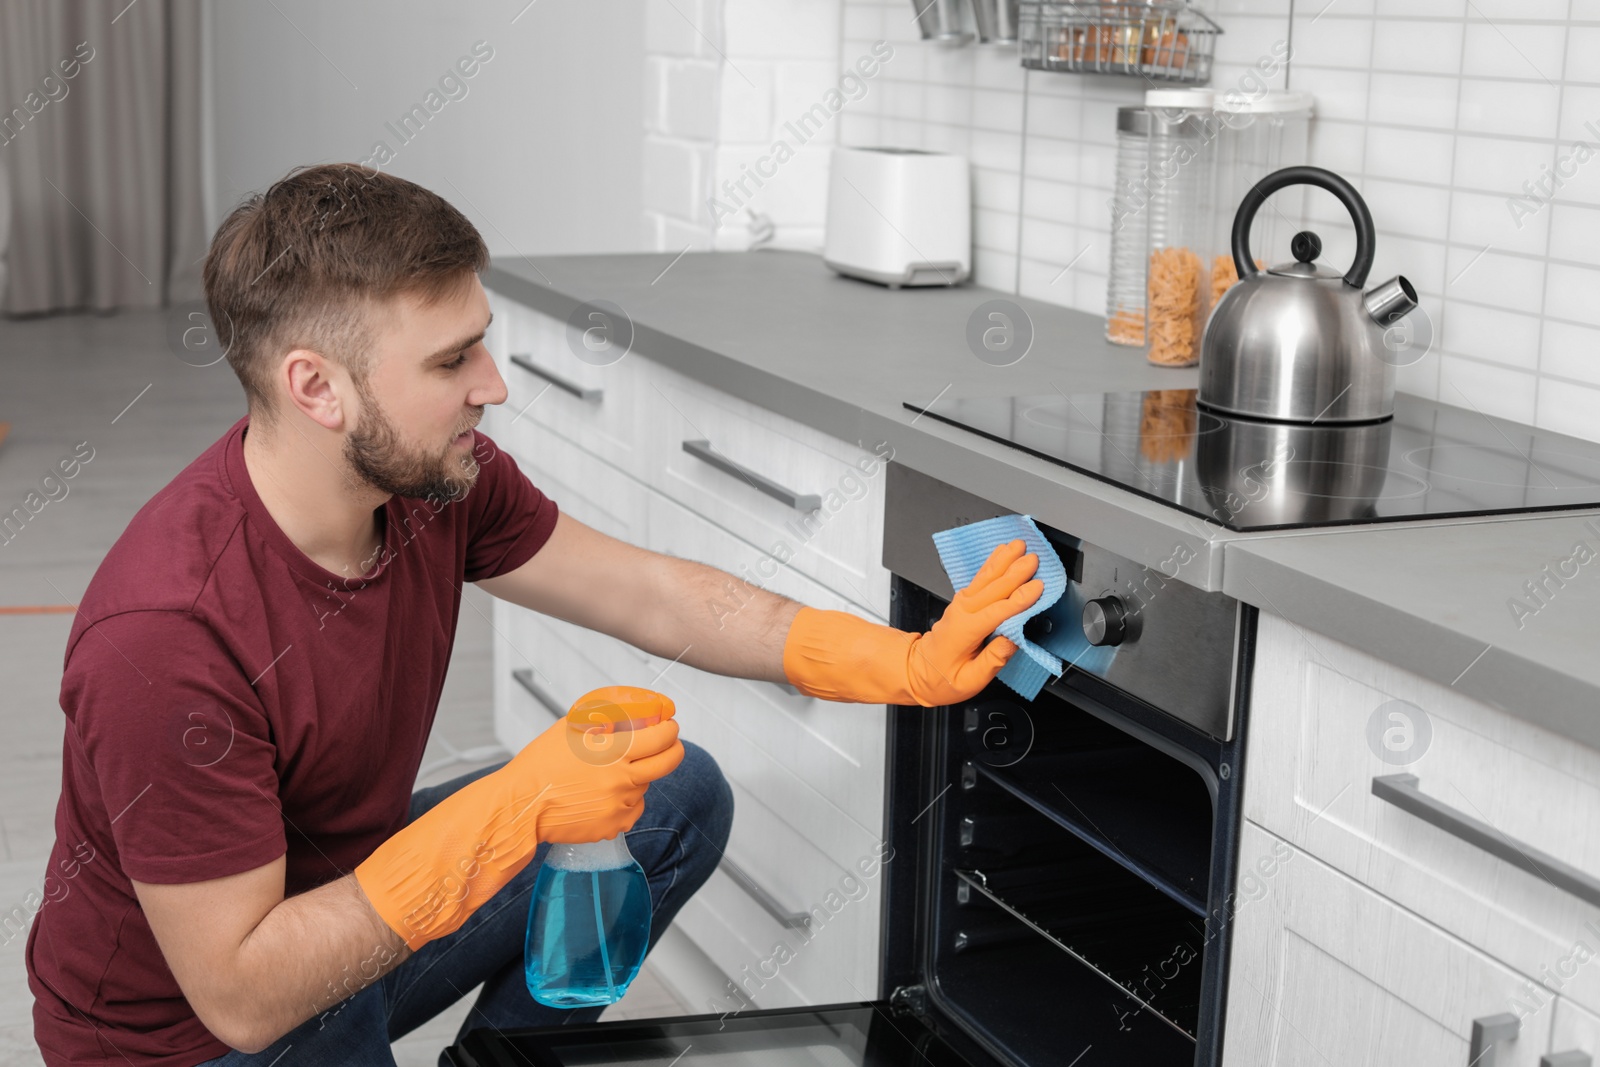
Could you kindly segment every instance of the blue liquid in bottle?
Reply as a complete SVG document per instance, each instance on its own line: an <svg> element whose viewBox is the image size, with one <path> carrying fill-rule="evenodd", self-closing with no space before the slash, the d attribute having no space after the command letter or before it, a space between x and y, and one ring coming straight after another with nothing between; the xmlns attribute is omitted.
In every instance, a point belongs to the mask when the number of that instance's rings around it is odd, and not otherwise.
<svg viewBox="0 0 1600 1067"><path fill-rule="evenodd" d="M587 844L551 846L536 880L525 943L525 979L532 997L541 1004L564 1009L611 1004L621 999L638 973L648 947L651 924L651 903L646 875L628 850L621 833L615 839Z"/></svg>

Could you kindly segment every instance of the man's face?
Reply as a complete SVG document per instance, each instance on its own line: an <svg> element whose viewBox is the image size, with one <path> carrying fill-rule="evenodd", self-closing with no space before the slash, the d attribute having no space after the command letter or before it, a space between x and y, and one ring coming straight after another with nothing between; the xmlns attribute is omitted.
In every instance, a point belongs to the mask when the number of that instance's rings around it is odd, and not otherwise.
<svg viewBox="0 0 1600 1067"><path fill-rule="evenodd" d="M448 498L462 495L475 484L480 469L473 455L472 429L482 419L486 405L504 403L508 392L482 339L491 316L485 292L474 274L458 292L427 308L413 296L403 293L387 304L373 330L374 352L368 378L354 382L361 404L356 424L345 437L344 455L359 478L383 493L410 498Z"/></svg>

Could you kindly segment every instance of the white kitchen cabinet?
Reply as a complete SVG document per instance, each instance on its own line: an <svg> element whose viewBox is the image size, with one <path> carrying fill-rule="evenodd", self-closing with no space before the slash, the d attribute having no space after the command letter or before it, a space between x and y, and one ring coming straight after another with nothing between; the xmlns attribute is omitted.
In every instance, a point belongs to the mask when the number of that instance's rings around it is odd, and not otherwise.
<svg viewBox="0 0 1600 1067"><path fill-rule="evenodd" d="M1580 1067L1576 1061L1571 1054L1587 1055L1592 1063L1600 1063L1600 1016L1584 1010L1565 998L1558 998L1555 1005L1550 1047L1555 1059L1550 1067ZM1600 966L1600 954L1596 954L1586 966ZM1600 947L1591 939L1590 946L1600 953ZM1563 1053L1569 1054L1567 1062L1558 1057Z"/></svg>
<svg viewBox="0 0 1600 1067"><path fill-rule="evenodd" d="M535 423L721 526L787 567L804 573L881 620L889 614L889 574L881 564L887 444L874 451L830 437L795 420L741 400L653 362L634 350L610 364L598 365L577 358L567 324L490 291L494 319L487 340L508 388L508 402L490 409L484 430L497 440L514 427ZM817 509L802 511L762 491L761 485L817 497Z"/></svg>
<svg viewBox="0 0 1600 1067"><path fill-rule="evenodd" d="M730 711L726 728L782 764L800 781L864 829L881 827L883 812L882 773L885 757L886 712L882 705L841 704L820 700L769 683L675 668L663 679L688 690L695 701Z"/></svg>
<svg viewBox="0 0 1600 1067"><path fill-rule="evenodd" d="M786 818L758 798L749 786L749 777L738 769L730 777L737 812L724 860L711 881L681 911L677 921L720 969L741 984L752 975L765 978L775 971L782 977L772 987L746 986L746 996L758 1008L853 1001L876 990L881 878L862 878L852 868L856 860L876 855L870 844L842 864L794 828Z"/></svg>
<svg viewBox="0 0 1600 1067"><path fill-rule="evenodd" d="M882 837L886 710L882 705L832 704L795 695L783 709L763 689L785 697L769 684L711 674L662 659L655 687L677 699L684 733L711 752L735 787L737 817L727 853L748 876L743 884L722 874L701 893L705 899L679 917L701 948L731 977L756 972L781 940L795 950L795 959L777 969L785 980L746 993L761 1008L858 999L876 989L880 916L875 886L869 900L852 901L810 939L801 928L781 926L773 913L806 912L820 905ZM654 492L649 497L649 548L729 568L758 552L714 524ZM851 605L793 570L780 570L768 587L819 607L846 610Z"/></svg>
<svg viewBox="0 0 1600 1067"><path fill-rule="evenodd" d="M640 474L650 486L767 553L784 566L803 573L882 619L889 614L889 574L881 563L887 457L893 454L887 443L874 452L828 436L796 421L746 402L647 360L640 373L640 432L650 445L639 453L650 464Z"/></svg>
<svg viewBox="0 0 1600 1067"><path fill-rule="evenodd" d="M886 713L884 706L836 703L783 693L773 685L698 673L697 688L709 697L718 693L727 701L749 705L753 733L755 716L779 712L788 723L773 731L762 730L759 742L777 757L817 770L813 785L830 795L841 794L853 797L848 806L872 824L881 818L881 774L885 757ZM654 493L648 499L649 548L672 555L726 567L751 564L761 553L692 512ZM791 570L779 569L765 581L765 589L826 610L855 610L843 598ZM727 626L739 625L740 588L727 591Z"/></svg>
<svg viewBox="0 0 1600 1067"><path fill-rule="evenodd" d="M711 751L734 791L736 816L722 867L674 920L700 952L743 989L749 1006L776 1007L855 1000L876 985L881 878L862 878L857 871L858 860L874 856L877 833L860 824L803 781L788 764L753 743L735 723L761 714L750 707L705 701L679 678L700 672L662 660L648 660L618 642L498 601L496 630L504 635L502 655L514 662L526 648L540 667L523 666L521 681L506 671L505 716L497 721L497 735L513 751L550 726L578 695L605 684L650 684L674 698L682 735ZM711 1011L739 1009L738 997L720 1002ZM789 955L776 965L779 943Z"/></svg>
<svg viewBox="0 0 1600 1067"><path fill-rule="evenodd" d="M836 704L804 697L790 687L706 673L555 619L496 601L496 736L515 751L586 690L607 684L647 685L676 701L683 736L713 753L735 793L736 815L725 862L674 921L699 961L692 999L702 1011L849 1001L877 996L881 879L858 874L882 836L887 711L882 705ZM886 619L889 575L882 567L883 461L869 453L700 385L631 353L613 366L595 367L572 358L563 324L491 292L496 319L488 338L512 396L493 410L483 429L570 515L609 535L656 551L707 563L812 606ZM689 411L716 444L776 480L856 494L820 524L786 527L793 510L682 449L680 410ZM569 383L602 390L599 404L564 392L507 361L510 353L529 353L540 368L565 374ZM706 959L742 990L706 1002ZM727 625L738 625L742 587L732 581L726 596ZM784 535L797 550L786 563L774 558L773 542ZM780 943L788 959L773 965Z"/></svg>
<svg viewBox="0 0 1600 1067"><path fill-rule="evenodd" d="M493 618L497 652L495 685L497 701L496 736L513 753L568 710L583 693L613 684L640 684L637 679L646 662L640 653L621 642L496 599Z"/></svg>
<svg viewBox="0 0 1600 1067"><path fill-rule="evenodd" d="M1223 1063L1229 1067L1306 1067L1310 1065L1402 1064L1406 1067L1469 1067L1473 1021L1510 1013L1526 979L1474 948L1248 821L1241 835L1240 870L1272 871L1252 879L1237 901L1233 929ZM1548 1005L1523 1017L1516 1039L1496 1046L1494 1067L1536 1067L1548 1049L1553 1007Z"/></svg>
<svg viewBox="0 0 1600 1067"><path fill-rule="evenodd" d="M548 725L552 706L566 708L585 692L604 685L620 684L615 665L619 656L632 654L635 664L643 664L643 654L615 639L496 600L492 620L495 631L495 709L497 738L513 752ZM605 534L634 544L643 539L647 492L640 484L536 422L525 419L486 431L528 477L566 513ZM513 676L524 671L521 683Z"/></svg>
<svg viewBox="0 0 1600 1067"><path fill-rule="evenodd" d="M882 873L870 878L842 870L802 840L796 859L810 865L809 892L798 886L789 886L783 904L811 914L810 924L802 929L779 921L767 904L720 867L679 913L675 922L740 990L699 1007L702 1011L750 1010L857 1001L877 994L878 914L881 908ZM739 862L739 847L762 833L774 817L739 785L734 786L737 817L728 855ZM774 840L784 840L783 831L777 829Z"/></svg>
<svg viewBox="0 0 1600 1067"><path fill-rule="evenodd" d="M636 544L644 540L647 491L640 483L535 421L524 418L495 440L506 449L530 480L555 502L561 511L613 538Z"/></svg>
<svg viewBox="0 0 1600 1067"><path fill-rule="evenodd" d="M1488 835L1518 858L1546 854L1590 877L1600 877L1600 754L1332 640L1263 612L1258 633L1244 788L1245 816L1509 966L1532 976L1569 958L1580 939L1600 951L1600 910L1539 873L1530 872L1439 826L1373 793L1373 779L1410 774L1423 797L1490 828ZM1579 969L1562 992L1591 1011L1600 1010L1599 962Z"/></svg>
<svg viewBox="0 0 1600 1067"><path fill-rule="evenodd" d="M508 390L508 401L492 410L493 425L484 429L492 436L506 423L533 420L624 470L634 469L639 461L637 423L640 356L630 351L620 355L621 348L589 350L566 323L489 291L493 321L487 342ZM604 341L605 324L591 325L591 336Z"/></svg>

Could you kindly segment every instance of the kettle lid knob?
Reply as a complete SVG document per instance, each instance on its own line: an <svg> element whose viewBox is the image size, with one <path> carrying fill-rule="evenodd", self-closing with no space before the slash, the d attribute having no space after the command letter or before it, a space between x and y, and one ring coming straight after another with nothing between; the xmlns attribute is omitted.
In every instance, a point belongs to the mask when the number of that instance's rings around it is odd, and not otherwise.
<svg viewBox="0 0 1600 1067"><path fill-rule="evenodd" d="M1302 231L1294 235L1291 241L1291 251L1296 262L1309 264L1315 261L1322 251L1322 244L1318 235L1310 231Z"/></svg>

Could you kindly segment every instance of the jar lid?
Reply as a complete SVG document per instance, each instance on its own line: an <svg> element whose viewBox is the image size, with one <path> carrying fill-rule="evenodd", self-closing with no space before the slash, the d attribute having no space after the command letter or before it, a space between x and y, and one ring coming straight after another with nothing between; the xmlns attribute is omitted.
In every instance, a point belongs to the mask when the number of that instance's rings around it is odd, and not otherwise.
<svg viewBox="0 0 1600 1067"><path fill-rule="evenodd" d="M1215 109L1236 114L1277 114L1304 111L1309 115L1314 110L1314 97L1312 93L1284 90L1271 90L1251 98L1235 91L1219 94L1215 101Z"/></svg>
<svg viewBox="0 0 1600 1067"><path fill-rule="evenodd" d="M1205 88L1187 88L1183 89L1147 89L1145 95L1145 107L1150 108L1171 108L1195 110L1209 109L1213 107L1215 96L1214 90Z"/></svg>
<svg viewBox="0 0 1600 1067"><path fill-rule="evenodd" d="M1117 132L1122 133L1148 137L1151 132L1151 117L1148 111L1141 107L1119 107L1117 114Z"/></svg>

